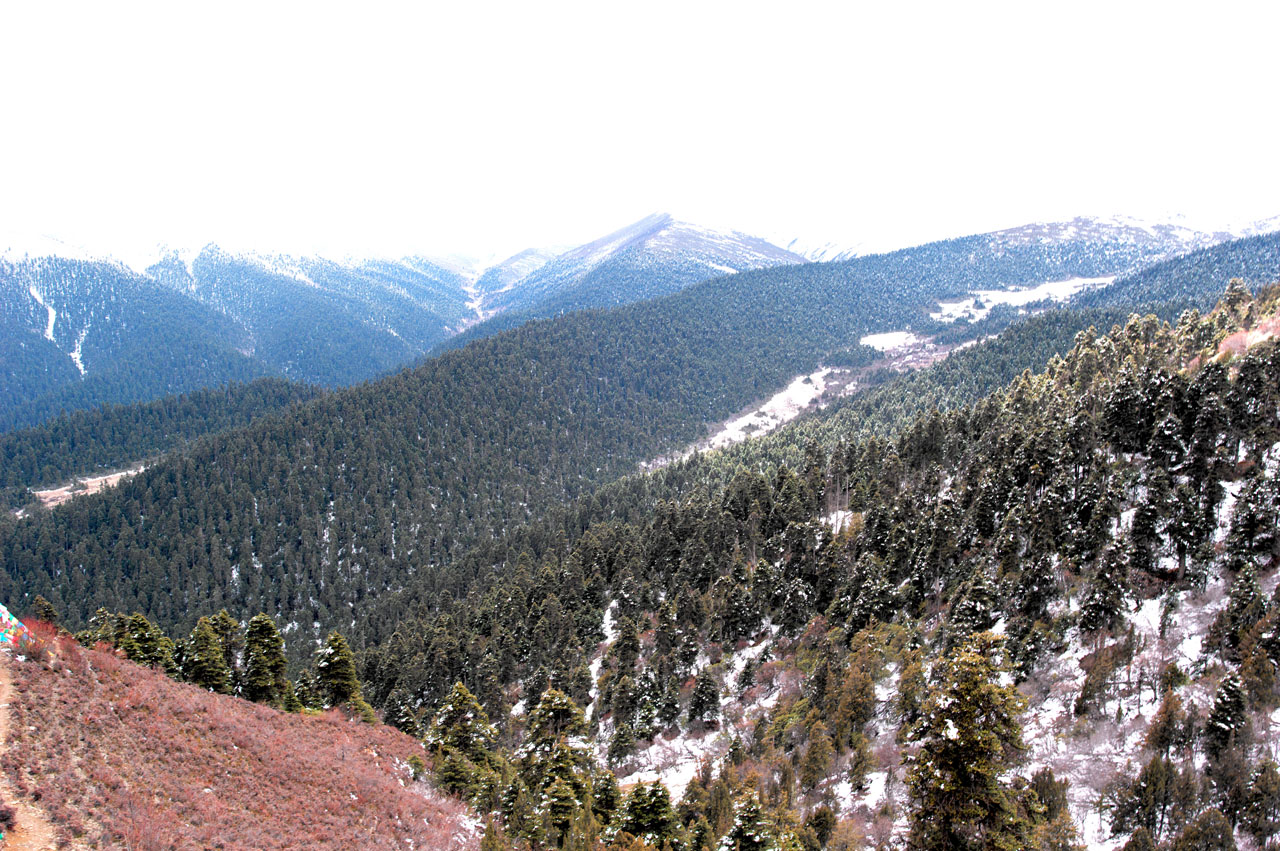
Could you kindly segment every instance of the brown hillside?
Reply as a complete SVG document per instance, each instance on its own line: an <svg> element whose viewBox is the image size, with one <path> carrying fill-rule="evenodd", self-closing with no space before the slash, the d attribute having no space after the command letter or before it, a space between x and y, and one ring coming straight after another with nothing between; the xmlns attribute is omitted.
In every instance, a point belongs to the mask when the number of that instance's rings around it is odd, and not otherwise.
<svg viewBox="0 0 1280 851"><path fill-rule="evenodd" d="M2 765L10 790L43 810L58 832L59 847L151 849L464 849L478 845L477 832L460 803L412 780L407 758L423 749L412 739L389 727L349 721L335 711L321 716L290 715L232 697L211 694L103 652L86 650L64 638L51 658L43 663L0 654L0 665L7 666L14 682Z"/></svg>

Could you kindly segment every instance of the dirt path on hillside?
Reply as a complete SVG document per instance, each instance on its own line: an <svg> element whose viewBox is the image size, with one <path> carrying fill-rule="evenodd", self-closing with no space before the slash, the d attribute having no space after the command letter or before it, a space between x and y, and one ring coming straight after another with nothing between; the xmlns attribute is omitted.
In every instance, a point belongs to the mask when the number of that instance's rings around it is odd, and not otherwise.
<svg viewBox="0 0 1280 851"><path fill-rule="evenodd" d="M0 796L5 804L15 809L16 821L13 830L9 831L0 847L7 851L53 851L57 848L56 833L41 809L32 802L20 798L14 791L6 776L0 773ZM6 653L0 653L0 751L8 748L9 718L9 704L14 689L9 668L10 661Z"/></svg>

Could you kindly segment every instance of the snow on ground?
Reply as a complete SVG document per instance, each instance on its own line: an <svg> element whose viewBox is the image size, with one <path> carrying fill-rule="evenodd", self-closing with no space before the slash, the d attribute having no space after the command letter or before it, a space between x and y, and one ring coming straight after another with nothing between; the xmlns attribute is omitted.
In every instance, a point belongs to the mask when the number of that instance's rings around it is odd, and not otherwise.
<svg viewBox="0 0 1280 851"><path fill-rule="evenodd" d="M736 696L736 681L748 662L758 660L775 640L779 627L767 624L765 632L757 641L720 661L724 666L725 695L721 699L721 723L711 730L681 729L658 734L646 745L642 744L618 769L619 783L624 787L639 783L664 782L674 802L680 800L686 788L706 761L716 762L727 753L733 739L744 726L748 728L777 702L780 688L765 696L759 688L747 692L753 699L743 700ZM597 757L604 764L613 724L606 719L596 740ZM704 658L700 658L701 667L709 662Z"/></svg>
<svg viewBox="0 0 1280 851"><path fill-rule="evenodd" d="M107 487L113 486L124 479L140 473L145 469L145 464L138 467L101 476L78 479L71 483L57 488L32 492L46 508L52 508L70 500L76 496L96 493Z"/></svg>
<svg viewBox="0 0 1280 851"><path fill-rule="evenodd" d="M1213 537L1215 543L1225 542L1230 530L1231 520L1236 502L1244 483L1239 480L1232 482L1222 482L1224 494L1217 511L1217 522Z"/></svg>
<svg viewBox="0 0 1280 851"><path fill-rule="evenodd" d="M846 510L837 510L825 516L825 523L832 529L833 533L838 534L848 525L853 516L853 512Z"/></svg>
<svg viewBox="0 0 1280 851"><path fill-rule="evenodd" d="M861 345L871 347L883 352L895 351L922 343L924 340L909 331L894 331L863 336L859 341Z"/></svg>
<svg viewBox="0 0 1280 851"><path fill-rule="evenodd" d="M819 398L825 389L827 376L832 372L832 368L823 368L813 373L796 377L789 385L755 410L726 424L721 430L709 439L709 448L717 448L740 442L753 435L764 434L793 419L803 410Z"/></svg>
<svg viewBox="0 0 1280 851"><path fill-rule="evenodd" d="M1203 591L1183 591L1167 602L1174 608L1171 618L1163 618L1167 598L1161 597L1140 601L1127 614L1137 642L1133 659L1114 674L1112 696L1105 701L1103 717L1077 718L1074 708L1086 675L1082 663L1095 647L1073 630L1067 650L1023 686L1030 705L1023 717L1025 742L1030 746L1026 759L1017 772L1028 777L1041 768L1050 767L1058 779L1068 779L1068 802L1087 848L1108 851L1122 847L1124 838L1112 839L1109 822L1097 812L1106 785L1122 771L1131 771L1143 760L1142 745L1148 724L1160 705L1152 679L1171 661L1192 675L1203 666L1202 638L1227 601L1225 582L1218 578ZM1181 692L1189 707L1207 708L1213 697L1208 684L1193 684ZM1162 619L1167 621L1165 636L1160 636Z"/></svg>
<svg viewBox="0 0 1280 851"><path fill-rule="evenodd" d="M683 731L669 737L663 734L657 735L649 746L641 749L619 771L619 784L624 787L640 783L650 783L660 780L667 788L673 801L680 801L686 789L706 760L714 762L728 752L733 732L722 726L715 729L697 732Z"/></svg>
<svg viewBox="0 0 1280 851"><path fill-rule="evenodd" d="M87 373L83 363L82 351L84 342L92 324L86 324L78 336L70 357L79 371L82 377Z"/></svg>
<svg viewBox="0 0 1280 851"><path fill-rule="evenodd" d="M939 302L939 310L930 314L931 318L944 322L953 322L961 318L978 321L986 317L995 305L1004 304L1019 307L1048 299L1060 302L1067 300L1082 290L1107 286L1114 282L1115 276L1094 278L1073 278L1068 280L1042 283L1034 288L1002 290L974 290L968 298L952 302Z"/></svg>
<svg viewBox="0 0 1280 851"><path fill-rule="evenodd" d="M45 339L54 342L53 330L57 316L57 312L53 306L45 302L41 294L33 283L29 288L29 293L36 301L40 306L44 307L47 312L47 323L44 335Z"/></svg>

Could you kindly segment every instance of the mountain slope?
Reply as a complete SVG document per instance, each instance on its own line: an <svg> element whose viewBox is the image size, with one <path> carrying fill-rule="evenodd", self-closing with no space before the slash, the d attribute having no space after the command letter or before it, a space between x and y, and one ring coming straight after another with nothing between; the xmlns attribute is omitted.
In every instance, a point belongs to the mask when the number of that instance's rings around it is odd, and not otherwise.
<svg viewBox="0 0 1280 851"><path fill-rule="evenodd" d="M383 374L412 361L453 332L468 314L463 275L419 258L346 265L322 259L233 255L209 245L187 266L174 257L148 270L159 280L228 316L244 329L255 355L286 377L327 386L348 384Z"/></svg>
<svg viewBox="0 0 1280 851"><path fill-rule="evenodd" d="M482 571L456 601L413 607L384 644L365 658L370 694L397 706L436 705L453 679L470 678L487 711L511 730L518 759L550 702L571 699L590 711L590 737L563 745L617 771L620 783L664 781L682 801L676 816L658 827L670 841L732 842L732 812L759 803L759 837L803 837L827 807L826 829L882 842L920 836L939 818L972 832L972 810L930 808L934 794L956 788L1008 817L1009 848L1057 848L1079 835L1093 848L1118 849L1140 827L1178 848L1211 847L1196 838L1220 822L1243 842L1276 837L1277 771L1269 733L1280 714L1280 597L1280 341L1280 287L1253 299L1234 289L1212 315L1173 326L1137 315L1108 334L1080 333L1072 350L980 402L945 413L925 413L892 438L858 438L767 477L742 466L725 486L689 489L679 502L648 503L642 486L631 491L638 522L601 521L566 543L551 538L536 561L525 550ZM1001 726L1009 738L996 759L982 760L983 731ZM994 694L1001 702L976 728L965 711ZM521 780L535 796L543 789L536 762L523 761ZM1149 789L1162 776L1166 795L1152 803ZM504 812L510 833L531 824ZM938 764L929 755L960 748Z"/></svg>
<svg viewBox="0 0 1280 851"><path fill-rule="evenodd" d="M72 848L143 848L184 847L252 849L391 847L400 848L475 848L479 840L463 806L413 780L408 758L423 751L416 741L389 727L348 721L336 711L320 716L293 715L181 683L105 652L81 648L68 638L59 641L49 669L35 661L0 657L0 664L10 669L17 688L5 711L11 716L3 768L11 784L46 810L62 841Z"/></svg>
<svg viewBox="0 0 1280 851"><path fill-rule="evenodd" d="M530 519L704 435L707 427L813 369L828 354L856 362L863 335L925 323L935 300L976 285L1015 285L1116 271L1116 262L1135 262L1141 251L1118 255L1037 243L992 248L988 237L978 236L836 264L811 264L752 271L691 286L672 296L600 313L573 314L488 338L379 383L338 393L203 444L192 452L158 464L109 493L85 498L0 531L6 569L0 591L46 596L79 623L98 607L142 611L166 628L190 629L191 612L228 606L234 613L265 611L314 633L349 622L356 608L419 575L439 588L458 586L450 565L471 543ZM183 518L208 517L198 534Z"/></svg>
<svg viewBox="0 0 1280 851"><path fill-rule="evenodd" d="M1151 266L1117 280L1111 287L1077 296L1074 303L1084 306L1133 306L1141 304L1178 303L1204 311L1210 309L1232 278L1240 278L1253 287L1280 279L1280 231L1234 240L1195 251Z"/></svg>
<svg viewBox="0 0 1280 851"><path fill-rule="evenodd" d="M40 425L0 435L0 489L10 488L23 489L60 482L74 475L87 475L136 463L208 434L245 425L257 417L318 396L318 388L267 377L247 384L232 384L130 405L107 405L91 410L62 414Z"/></svg>
<svg viewBox="0 0 1280 851"><path fill-rule="evenodd" d="M232 381L247 381L272 372L271 366L243 352L249 339L231 320L120 265L102 262L43 258L13 264L0 259L0 342L7 367L0 377L0 429L34 424L62 410L89 407L106 402L131 402Z"/></svg>
<svg viewBox="0 0 1280 851"><path fill-rule="evenodd" d="M655 214L604 237L554 257L515 282L485 290L483 311L498 314L452 343L450 347L532 320L584 309L614 307L673 293L693 283L741 271L804 263L805 259L758 238L735 232L718 231L676 221L670 215Z"/></svg>

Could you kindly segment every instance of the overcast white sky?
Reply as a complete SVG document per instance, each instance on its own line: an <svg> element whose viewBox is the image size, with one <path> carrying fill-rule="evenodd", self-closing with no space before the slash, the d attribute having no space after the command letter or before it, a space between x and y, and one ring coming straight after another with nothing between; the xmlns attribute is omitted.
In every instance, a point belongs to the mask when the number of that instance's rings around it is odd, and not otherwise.
<svg viewBox="0 0 1280 851"><path fill-rule="evenodd" d="M1080 214L1124 213L1152 217L1178 210L1199 218L1245 220L1280 214L1280 71L1275 50L1280 3L997 3L836 3L557 3L547 3L241 4L7 3L0 7L0 234L45 234L123 256L163 243L335 254L510 253L527 246L580 243L652 212L767 235L888 246Z"/></svg>

